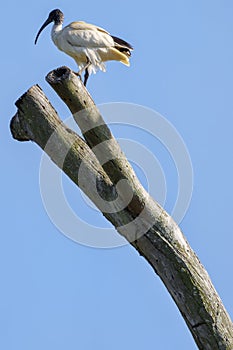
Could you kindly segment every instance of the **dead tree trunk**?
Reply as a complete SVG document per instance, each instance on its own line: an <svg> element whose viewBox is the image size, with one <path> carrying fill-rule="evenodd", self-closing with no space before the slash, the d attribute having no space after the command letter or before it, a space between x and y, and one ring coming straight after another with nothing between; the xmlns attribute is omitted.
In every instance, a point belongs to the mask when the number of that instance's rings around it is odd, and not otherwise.
<svg viewBox="0 0 233 350"><path fill-rule="evenodd" d="M152 199L139 182L132 168L96 107L91 97L77 76L65 66L48 74L46 80L68 106L81 130L85 141L62 123L56 112L39 86L32 86L16 103L18 110L10 125L13 137L20 141L35 141L50 157L86 194L113 225L150 264L163 282L179 309L199 349L206 350L233 349L233 325L206 271L191 248L177 225L159 204ZM79 172L81 168L84 176L80 176Z"/></svg>

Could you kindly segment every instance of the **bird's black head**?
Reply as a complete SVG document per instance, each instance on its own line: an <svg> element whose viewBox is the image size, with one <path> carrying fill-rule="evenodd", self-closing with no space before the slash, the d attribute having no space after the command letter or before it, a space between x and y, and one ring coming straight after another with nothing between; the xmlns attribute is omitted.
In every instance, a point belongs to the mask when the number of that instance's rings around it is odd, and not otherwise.
<svg viewBox="0 0 233 350"><path fill-rule="evenodd" d="M56 9L54 10L49 13L48 20L51 22L55 21L54 22L55 24L59 24L63 23L64 17L63 13L58 9Z"/></svg>
<svg viewBox="0 0 233 350"><path fill-rule="evenodd" d="M58 25L63 23L64 17L63 13L58 9L55 9L49 13L49 15L47 19L41 27L38 32L35 40L35 44L36 44L39 36L42 31L46 26L52 22L54 22L55 25Z"/></svg>

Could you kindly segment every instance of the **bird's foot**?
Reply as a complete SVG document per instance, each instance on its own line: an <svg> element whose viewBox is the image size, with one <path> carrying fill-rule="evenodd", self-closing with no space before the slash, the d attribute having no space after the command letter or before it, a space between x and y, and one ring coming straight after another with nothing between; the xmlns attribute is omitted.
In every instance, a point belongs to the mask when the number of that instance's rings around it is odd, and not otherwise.
<svg viewBox="0 0 233 350"><path fill-rule="evenodd" d="M81 81L83 81L82 78L81 72L80 71L78 72L74 72L75 75L79 77Z"/></svg>

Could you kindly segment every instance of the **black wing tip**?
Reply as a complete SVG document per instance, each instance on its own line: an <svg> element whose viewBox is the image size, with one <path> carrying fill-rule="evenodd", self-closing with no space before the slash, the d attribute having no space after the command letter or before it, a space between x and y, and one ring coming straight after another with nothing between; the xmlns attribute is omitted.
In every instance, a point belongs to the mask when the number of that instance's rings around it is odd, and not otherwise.
<svg viewBox="0 0 233 350"><path fill-rule="evenodd" d="M113 36L112 37L113 39L116 44L122 47L124 47L130 50L134 50L133 49L132 45L127 42L124 40L120 38Z"/></svg>

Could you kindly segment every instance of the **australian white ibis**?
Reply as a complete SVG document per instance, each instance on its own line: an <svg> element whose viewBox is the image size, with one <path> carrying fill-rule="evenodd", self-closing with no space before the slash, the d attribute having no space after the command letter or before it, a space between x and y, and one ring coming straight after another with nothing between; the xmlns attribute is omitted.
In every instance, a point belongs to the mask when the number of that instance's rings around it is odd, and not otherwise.
<svg viewBox="0 0 233 350"><path fill-rule="evenodd" d="M49 23L54 22L51 33L52 40L59 50L63 51L70 56L73 57L80 69L77 74L81 77L82 72L85 71L84 78L84 85L86 85L88 78L91 73L95 73L99 69L106 72L105 62L112 60L119 61L128 66L130 65L129 60L133 47L125 41L117 37L111 35L103 29L97 26L83 22L84 21L73 22L63 28L62 27L64 16L62 12L58 9L55 10L51 11L47 19L39 30L35 40L36 43L41 32Z"/></svg>

